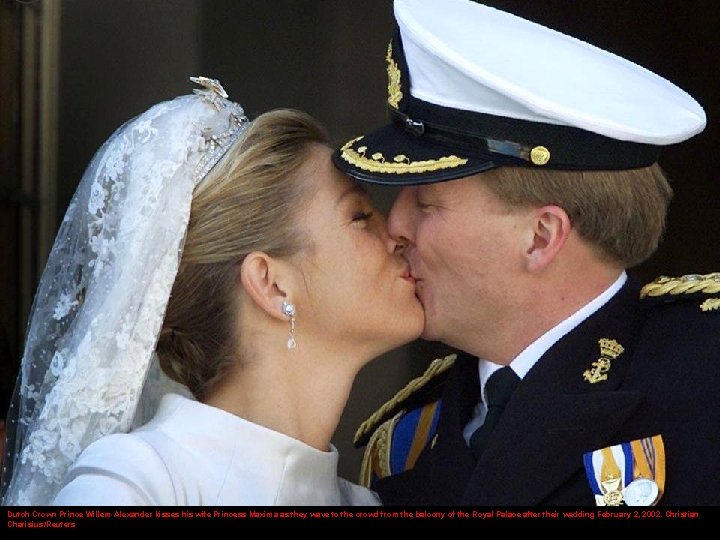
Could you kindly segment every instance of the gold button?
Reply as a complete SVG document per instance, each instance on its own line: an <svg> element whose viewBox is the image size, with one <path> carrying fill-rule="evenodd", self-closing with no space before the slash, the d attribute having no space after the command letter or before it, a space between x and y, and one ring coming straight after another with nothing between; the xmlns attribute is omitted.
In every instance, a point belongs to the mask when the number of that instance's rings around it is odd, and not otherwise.
<svg viewBox="0 0 720 540"><path fill-rule="evenodd" d="M548 163L550 159L550 151L546 147L542 146L537 146L531 149L530 158L533 164L538 165L544 165Z"/></svg>

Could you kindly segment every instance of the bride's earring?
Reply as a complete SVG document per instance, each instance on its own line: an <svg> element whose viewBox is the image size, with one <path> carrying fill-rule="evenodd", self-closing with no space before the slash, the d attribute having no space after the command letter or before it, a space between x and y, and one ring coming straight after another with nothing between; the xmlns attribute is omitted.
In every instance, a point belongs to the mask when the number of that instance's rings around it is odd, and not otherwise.
<svg viewBox="0 0 720 540"><path fill-rule="evenodd" d="M287 348L291 350L295 349L297 347L297 343L295 337L295 320L296 310L294 304L287 301L283 301L282 306L282 311L286 316L290 317L290 332L289 337L287 341Z"/></svg>

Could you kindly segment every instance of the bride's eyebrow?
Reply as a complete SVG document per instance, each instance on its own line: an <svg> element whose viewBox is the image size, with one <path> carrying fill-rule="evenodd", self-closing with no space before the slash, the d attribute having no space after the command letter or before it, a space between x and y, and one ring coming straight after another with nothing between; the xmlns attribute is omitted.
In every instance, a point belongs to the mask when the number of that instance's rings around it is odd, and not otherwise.
<svg viewBox="0 0 720 540"><path fill-rule="evenodd" d="M369 196L367 190L362 184L355 183L347 189L340 195L336 201L335 206L338 206L343 199L347 196L353 194L357 194L363 196Z"/></svg>

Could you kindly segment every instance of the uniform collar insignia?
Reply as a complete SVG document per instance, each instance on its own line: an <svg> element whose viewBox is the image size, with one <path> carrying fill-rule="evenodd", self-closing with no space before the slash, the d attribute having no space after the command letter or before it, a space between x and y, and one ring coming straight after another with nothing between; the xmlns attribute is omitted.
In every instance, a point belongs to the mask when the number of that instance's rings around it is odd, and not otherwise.
<svg viewBox="0 0 720 540"><path fill-rule="evenodd" d="M613 339L603 338L598 341L600 348L600 358L593 362L591 368L584 371L583 378L591 384L594 384L608 379L607 373L611 368L611 360L615 359L624 352L624 347Z"/></svg>

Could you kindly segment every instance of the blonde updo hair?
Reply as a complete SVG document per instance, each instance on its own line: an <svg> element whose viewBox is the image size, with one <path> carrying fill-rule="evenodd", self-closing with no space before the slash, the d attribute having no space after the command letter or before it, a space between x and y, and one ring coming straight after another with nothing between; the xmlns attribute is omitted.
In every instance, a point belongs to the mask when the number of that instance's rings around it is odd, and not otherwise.
<svg viewBox="0 0 720 540"><path fill-rule="evenodd" d="M203 400L215 387L234 363L238 349L234 333L237 278L239 265L251 251L262 251L274 257L285 257L299 252L307 242L298 231L294 217L309 195L297 172L307 160L313 144L329 145L330 141L324 129L310 116L299 111L283 109L263 114L254 120L243 137L195 190L187 234L179 270L171 294L157 348L161 366L167 375L188 387L197 399Z"/></svg>

